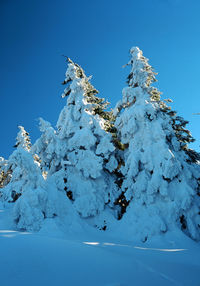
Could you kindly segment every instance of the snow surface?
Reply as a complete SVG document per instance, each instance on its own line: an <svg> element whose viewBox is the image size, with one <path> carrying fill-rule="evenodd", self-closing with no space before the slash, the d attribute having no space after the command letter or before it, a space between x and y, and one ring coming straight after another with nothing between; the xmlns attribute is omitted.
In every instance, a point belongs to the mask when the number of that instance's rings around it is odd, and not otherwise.
<svg viewBox="0 0 200 286"><path fill-rule="evenodd" d="M115 233L100 231L95 231L86 224L81 226L78 219L72 228L68 229L66 224L64 229L59 222L54 219L47 219L39 233L18 232L11 227L11 217L12 207L6 210L2 207L0 210L0 251L1 255L0 272L0 285L5 286L37 286L42 286L46 285L51 286L57 285L62 286L95 286L131 286L135 285L140 286L146 285L161 286L169 286L173 285L180 286L189 285L196 286L200 285L200 244L193 241L186 236L181 231L169 232L163 236L157 236L149 243L139 243L133 240L127 239L122 239L120 233Z"/></svg>

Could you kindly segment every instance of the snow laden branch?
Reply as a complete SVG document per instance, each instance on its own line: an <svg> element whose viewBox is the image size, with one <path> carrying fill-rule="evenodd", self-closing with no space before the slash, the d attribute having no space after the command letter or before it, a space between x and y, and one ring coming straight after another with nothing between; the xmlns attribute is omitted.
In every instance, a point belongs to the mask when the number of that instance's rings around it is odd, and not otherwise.
<svg viewBox="0 0 200 286"><path fill-rule="evenodd" d="M98 91L91 83L91 77L87 77L83 69L67 57L67 68L63 84L65 88L62 97L66 102L58 117L56 128L40 117L39 122L40 136L32 146L29 135L21 125L15 144L16 149L7 160L0 158L0 177L1 199L5 206L13 206L13 224L17 229L36 231L40 230L49 220L53 220L58 227L69 227L88 224L100 230L123 234L126 239L137 238L144 242L157 235L162 235L168 231L181 230L194 240L200 240L200 194L199 183L200 175L199 154L187 146L194 140L186 126L188 122L178 115L168 104L172 102L169 98L162 101L160 91L152 85L156 82L156 74L138 47L132 47L130 51L130 59L127 65L130 69L126 87L122 91L122 98L117 104L113 111L107 111L108 102L98 96Z"/></svg>

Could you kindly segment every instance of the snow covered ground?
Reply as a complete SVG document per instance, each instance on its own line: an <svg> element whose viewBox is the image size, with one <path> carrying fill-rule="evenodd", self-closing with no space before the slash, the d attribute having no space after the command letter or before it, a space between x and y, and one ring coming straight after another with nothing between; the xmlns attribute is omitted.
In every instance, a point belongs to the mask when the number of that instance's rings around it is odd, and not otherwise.
<svg viewBox="0 0 200 286"><path fill-rule="evenodd" d="M49 220L39 233L18 232L10 228L9 214L11 210L0 209L0 251L1 255L0 264L0 286L42 286L46 285L51 286L119 286L141 286L146 285L161 286L175 285L196 286L200 286L200 245L191 240L181 233L169 233L162 237L156 237L149 243L139 243L129 240L125 241L109 233L101 231L95 231L87 227L68 233L61 231L52 220Z"/></svg>

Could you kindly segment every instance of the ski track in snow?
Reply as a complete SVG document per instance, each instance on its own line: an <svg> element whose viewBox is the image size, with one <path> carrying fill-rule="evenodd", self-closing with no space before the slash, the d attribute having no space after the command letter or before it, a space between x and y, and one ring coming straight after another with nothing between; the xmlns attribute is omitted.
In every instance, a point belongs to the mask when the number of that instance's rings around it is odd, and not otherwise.
<svg viewBox="0 0 200 286"><path fill-rule="evenodd" d="M95 242L82 242L85 244L93 246L98 246L102 247L107 246L126 247L132 248L134 249L147 250L159 251L168 252L175 252L184 251L187 249L169 249L151 248L147 248L135 246L133 246L125 244L107 243L108 242L103 243ZM155 274L159 276L172 284L169 285L175 285L179 286L183 285L179 283L165 274L161 272L156 271L155 269L143 263L137 259L134 259L135 263L139 265L141 267L147 271L145 272L150 272ZM118 285L122 285L123 284L118 284ZM113 286L115 286L114 283ZM116 285L117 286L117 283Z"/></svg>
<svg viewBox="0 0 200 286"><path fill-rule="evenodd" d="M57 233L38 234L26 232L21 232L7 228L7 223L6 218L9 211L2 211L0 214L0 251L1 255L0 264L0 286L52 286L56 285L61 286L144 286L200 286L199 272L200 273L199 245L187 239L180 244L181 247L174 242L166 245L159 239L157 244L154 243L144 244L127 241L111 237L106 233L98 232L95 234L91 232L73 234L60 238L56 238Z"/></svg>
<svg viewBox="0 0 200 286"><path fill-rule="evenodd" d="M157 269L157 262L154 255L148 255L155 252L160 260L159 254L163 254L167 253L172 255L172 261L176 259L175 254L188 251L185 249L167 249L142 247L134 246L127 244L121 244L109 242L87 241L74 241L52 238L24 232L20 232L9 230L0 230L0 240L7 243L1 243L1 247L5 247L7 244L7 249L0 252L5 255L7 250L7 266L8 268L11 261L11 266L16 269L14 272L21 283L14 285L25 285L21 279L23 275L23 270L20 274L20 269L32 265L31 262L38 259L39 266L41 263L40 252L43 258L42 251L45 241L50 248L44 251L47 252L56 247L59 242L70 251L71 259L73 255L77 256L77 252L86 247L88 247L89 258L85 262L91 264L90 258L97 257L97 261L93 261L93 274L97 279L96 285L105 286L111 286L146 285L148 280L154 283L148 285L174 285L178 286L185 285L183 280L180 282L164 272ZM107 259L112 262L117 261L119 262L118 268L116 272L120 271L122 264L132 265L133 273L128 268L126 274L128 279L124 283L123 281L110 284L106 283L99 283L100 265L106 263ZM21 247L23 243L24 248L24 252L30 252L30 259L26 266L27 253L25 261L21 261L20 265L16 265L17 259L13 261L12 256L25 256ZM66 268L70 267L71 271L76 270L78 261L75 259L71 265L70 259L66 258ZM92 283L86 284L76 281L70 281L68 285L93 285ZM62 261L63 259L59 252L54 256L57 261ZM48 273L40 273L40 272L35 274L38 275L38 281L40 281L40 277L44 274L48 275ZM83 264L83 268L89 272L86 275L91 275L90 270ZM4 282L5 283L0 285L4 286L10 286L14 284ZM15 254L9 253L10 249L15 249ZM58 263L56 271L59 273L60 264ZM65 280L66 278L61 271L60 275ZM38 257L33 256L34 252L38 252ZM101 264L97 263L98 259L102 259ZM114 276L111 272L111 279L114 280ZM1 265L1 269L4 269L5 265ZM152 263L149 263L149 257L151 257L150 262ZM139 271L139 275L137 275L137 270ZM34 264L38 264L36 260ZM51 260L47 263L51 264ZM144 274L144 278L140 276ZM134 280L136 284L132 284ZM36 285L44 285L39 283ZM66 284L58 284L62 286ZM51 286L52 281L49 281ZM82 266L79 264L78 268ZM113 267L116 267L116 263ZM122 263L120 264L120 259ZM32 250L30 251L31 246Z"/></svg>

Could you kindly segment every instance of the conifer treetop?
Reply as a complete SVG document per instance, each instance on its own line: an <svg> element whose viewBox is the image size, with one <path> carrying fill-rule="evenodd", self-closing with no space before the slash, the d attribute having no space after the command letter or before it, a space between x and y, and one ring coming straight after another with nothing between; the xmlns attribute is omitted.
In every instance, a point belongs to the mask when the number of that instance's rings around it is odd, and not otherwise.
<svg viewBox="0 0 200 286"><path fill-rule="evenodd" d="M31 145L29 134L28 131L27 133L23 126L18 126L19 130L19 131L16 138L16 143L14 147L18 148L19 147L20 147L26 150L26 151L30 151Z"/></svg>
<svg viewBox="0 0 200 286"><path fill-rule="evenodd" d="M75 79L76 78L83 78L85 75L83 70L79 65L75 63L69 58L67 58L68 63L68 67L65 75L66 76L65 80L65 84L66 83L70 81Z"/></svg>
<svg viewBox="0 0 200 286"><path fill-rule="evenodd" d="M148 64L148 59L144 57L142 51L137 47L131 47L130 52L131 58L127 65L131 65L131 73L129 74L128 81L129 86L134 87L140 86L141 87L145 88L149 87L151 83L156 81L155 74L157 73L153 72L153 68Z"/></svg>
<svg viewBox="0 0 200 286"><path fill-rule="evenodd" d="M67 58L68 66L65 75L65 79L62 84L67 86L62 94L62 98L69 96L68 99L67 105L76 104L77 100L79 105L81 101L84 106L85 110L89 111L91 115L99 115L104 121L104 130L109 131L112 129L111 122L113 116L111 112L106 110L109 103L103 98L96 96L99 92L90 82L91 76L87 77L83 69L79 65L75 63L69 58ZM74 94L78 92L82 99L77 97L78 96Z"/></svg>
<svg viewBox="0 0 200 286"><path fill-rule="evenodd" d="M127 78L128 87L125 87L122 92L123 96L122 100L118 102L114 110L115 117L124 108L131 106L136 102L136 97L138 101L139 97L143 102L147 100L149 102L157 102L160 108L164 110L168 110L170 109L165 102L161 101L160 98L161 92L155 87L150 84L157 81L155 77L156 73L154 72L152 67L148 64L148 59L144 57L142 51L137 47L132 47L130 50L130 55L131 57L127 65L131 67L131 71Z"/></svg>
<svg viewBox="0 0 200 286"><path fill-rule="evenodd" d="M87 94L92 92L92 94L97 94L98 92L91 84L89 81L91 78L86 76L83 69L77 64L73 62L70 58L67 58L68 66L65 75L65 79L62 84L65 85L74 81L75 81L76 85L79 81L81 87L85 89L86 93ZM73 86L72 87L71 84L64 90L64 92L62 95L63 98L69 95Z"/></svg>
<svg viewBox="0 0 200 286"><path fill-rule="evenodd" d="M0 157L0 188L2 188L6 186L9 182L11 178L11 170L8 165L8 161L6 160L2 157Z"/></svg>
<svg viewBox="0 0 200 286"><path fill-rule="evenodd" d="M5 163L5 159L2 157L0 157L0 169Z"/></svg>
<svg viewBox="0 0 200 286"><path fill-rule="evenodd" d="M191 155L193 159L198 157L197 154L194 157L194 152L188 151L188 143L194 142L194 138L191 135L189 131L184 127L188 122L181 117L176 115L176 111L171 110L171 107L166 104L172 100L170 99L165 100L165 102L161 100L160 96L161 92L151 85L153 82L157 81L155 77L156 73L154 72L152 67L148 63L148 59L144 57L142 51L137 47L132 47L130 50L131 59L128 63L131 67L131 71L128 77L128 83L130 88L142 87L141 88L150 96L150 101L157 102L161 111L167 114L171 117L172 124L175 134L181 145L181 148L185 150L190 157ZM125 88L125 99L129 93Z"/></svg>

